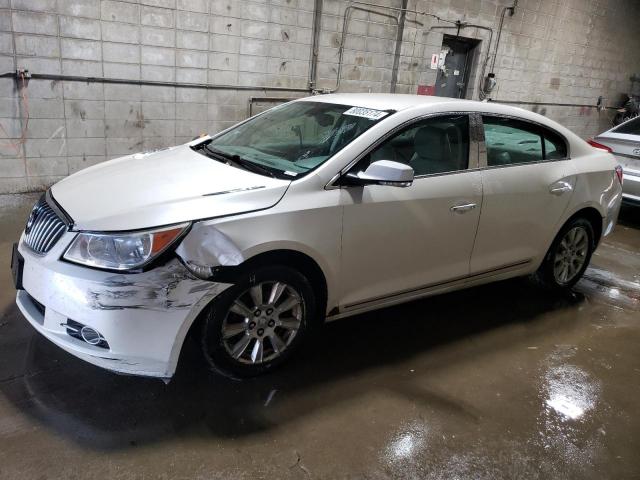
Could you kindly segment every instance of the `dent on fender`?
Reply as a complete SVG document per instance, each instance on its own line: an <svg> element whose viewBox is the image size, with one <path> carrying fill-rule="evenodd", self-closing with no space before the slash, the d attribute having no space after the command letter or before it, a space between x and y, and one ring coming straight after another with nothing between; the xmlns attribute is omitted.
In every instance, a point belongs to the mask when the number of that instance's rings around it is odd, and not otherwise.
<svg viewBox="0 0 640 480"><path fill-rule="evenodd" d="M200 278L210 278L216 266L217 267L239 266L245 259L241 251L228 236L221 232L212 225L196 223L176 250L177 254L194 275Z"/></svg>

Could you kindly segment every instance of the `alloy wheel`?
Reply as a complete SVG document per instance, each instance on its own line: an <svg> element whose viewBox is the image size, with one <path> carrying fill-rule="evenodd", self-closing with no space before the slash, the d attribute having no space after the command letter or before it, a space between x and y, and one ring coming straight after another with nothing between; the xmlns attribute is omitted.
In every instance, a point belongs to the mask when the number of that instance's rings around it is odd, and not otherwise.
<svg viewBox="0 0 640 480"><path fill-rule="evenodd" d="M587 231L582 226L576 226L568 231L562 239L557 248L554 259L554 276L556 281L560 284L566 284L571 282L580 272L585 263L589 249L589 237Z"/></svg>
<svg viewBox="0 0 640 480"><path fill-rule="evenodd" d="M273 360L281 355L288 348L301 326L304 313L304 302L301 295L291 286L283 282L273 281L267 281L255 285L245 291L235 298L231 305L222 324L222 342L228 354L237 361L246 364L259 364Z"/></svg>

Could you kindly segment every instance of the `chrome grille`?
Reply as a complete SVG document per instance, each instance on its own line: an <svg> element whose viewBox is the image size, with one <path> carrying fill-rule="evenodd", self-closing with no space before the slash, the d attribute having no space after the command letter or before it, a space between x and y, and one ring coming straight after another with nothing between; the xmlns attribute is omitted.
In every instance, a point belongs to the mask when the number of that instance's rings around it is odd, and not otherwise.
<svg viewBox="0 0 640 480"><path fill-rule="evenodd" d="M47 253L56 243L66 231L67 226L46 201L44 195L35 205L32 210L25 228L25 243L35 252L41 254Z"/></svg>

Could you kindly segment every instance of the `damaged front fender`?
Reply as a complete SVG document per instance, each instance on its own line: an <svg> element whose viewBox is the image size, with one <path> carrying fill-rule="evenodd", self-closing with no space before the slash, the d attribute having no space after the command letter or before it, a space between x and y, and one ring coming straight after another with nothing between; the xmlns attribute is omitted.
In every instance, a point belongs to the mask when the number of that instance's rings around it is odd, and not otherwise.
<svg viewBox="0 0 640 480"><path fill-rule="evenodd" d="M231 267L240 265L245 259L242 253L229 237L211 225L196 223L178 247L175 252L194 276L203 279L209 279L221 267Z"/></svg>

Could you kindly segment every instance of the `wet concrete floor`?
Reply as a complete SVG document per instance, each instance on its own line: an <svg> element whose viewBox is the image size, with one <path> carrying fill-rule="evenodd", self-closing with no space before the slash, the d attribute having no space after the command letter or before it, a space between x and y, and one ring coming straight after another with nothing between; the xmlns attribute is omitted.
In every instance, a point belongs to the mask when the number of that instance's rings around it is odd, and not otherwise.
<svg viewBox="0 0 640 480"><path fill-rule="evenodd" d="M9 271L9 253L36 195L0 197L0 479L94 478L107 479L382 478L461 479L640 478L640 209L624 209L617 231L600 246L585 277L570 295L553 296L536 289L524 280L513 280L436 297L326 325L297 361L266 377L238 383L209 375L200 364L197 350L189 344L172 383L114 375L75 359L35 333L15 307Z"/></svg>

